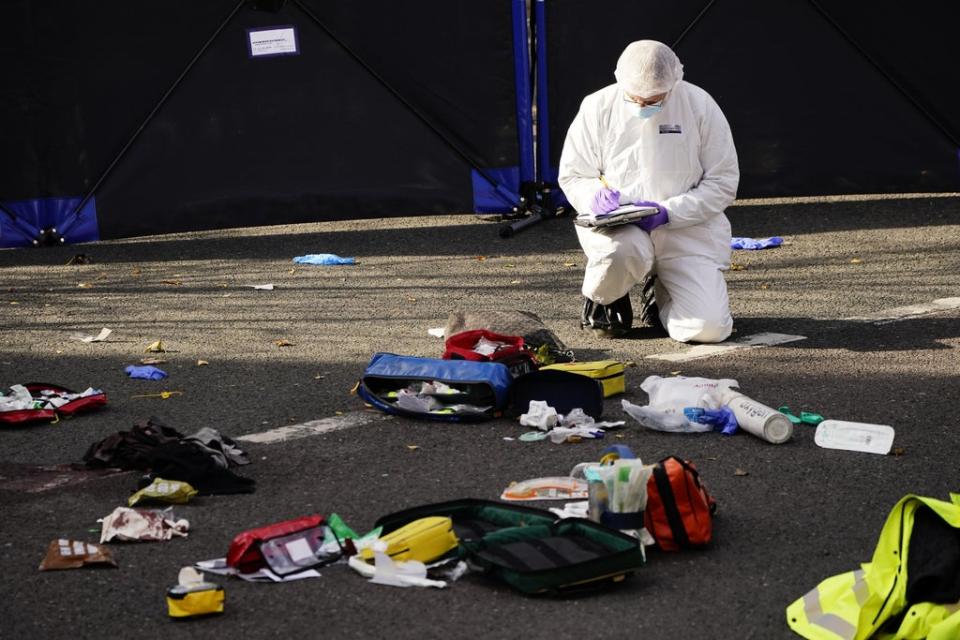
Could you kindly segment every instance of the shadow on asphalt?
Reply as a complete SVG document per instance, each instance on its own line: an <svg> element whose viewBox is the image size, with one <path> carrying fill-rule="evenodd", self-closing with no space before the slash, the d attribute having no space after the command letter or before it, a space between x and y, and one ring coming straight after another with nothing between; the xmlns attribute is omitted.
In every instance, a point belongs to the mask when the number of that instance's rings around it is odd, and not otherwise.
<svg viewBox="0 0 960 640"><path fill-rule="evenodd" d="M546 221L509 239L498 237L499 224L494 222L468 222L477 218L466 214L460 224L441 226L377 229L378 221L370 221L372 229L293 232L286 228L253 236L213 237L214 232L201 232L200 237L155 236L106 244L96 243L34 249L30 248L0 251L0 265L64 265L74 254L85 253L93 255L93 263L236 259L283 260L310 253L333 253L361 258L373 255L413 256L432 255L436 256L495 254L523 255L561 249L579 250L570 216ZM763 237L856 230L913 228L957 223L960 218L960 198L934 198L803 204L734 206L727 211L735 236Z"/></svg>

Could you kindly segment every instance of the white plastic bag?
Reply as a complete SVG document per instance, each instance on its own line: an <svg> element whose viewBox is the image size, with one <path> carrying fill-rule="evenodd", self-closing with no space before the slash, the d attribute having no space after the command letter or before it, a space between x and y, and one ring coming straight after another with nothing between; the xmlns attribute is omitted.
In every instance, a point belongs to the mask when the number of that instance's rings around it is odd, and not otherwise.
<svg viewBox="0 0 960 640"><path fill-rule="evenodd" d="M649 408L684 418L684 408L691 407L710 409L718 409L722 405L721 395L726 389L739 386L737 381L732 379L713 379L679 376L667 378L654 375L647 377L640 386L649 396Z"/></svg>

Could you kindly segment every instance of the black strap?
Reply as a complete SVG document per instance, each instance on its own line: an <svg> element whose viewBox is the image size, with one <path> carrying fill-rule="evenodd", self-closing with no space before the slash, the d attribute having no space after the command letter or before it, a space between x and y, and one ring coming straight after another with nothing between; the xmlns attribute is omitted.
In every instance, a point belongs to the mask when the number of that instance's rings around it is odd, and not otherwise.
<svg viewBox="0 0 960 640"><path fill-rule="evenodd" d="M665 465L671 458L667 458L654 468L653 475L660 499L662 505L675 542L682 548L690 548L690 543L681 517L676 505L676 501Z"/></svg>

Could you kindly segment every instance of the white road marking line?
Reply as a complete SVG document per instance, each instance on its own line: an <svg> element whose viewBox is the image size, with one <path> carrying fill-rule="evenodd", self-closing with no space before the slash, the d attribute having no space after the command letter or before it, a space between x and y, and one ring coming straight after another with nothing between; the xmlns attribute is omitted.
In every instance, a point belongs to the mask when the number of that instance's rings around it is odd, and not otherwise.
<svg viewBox="0 0 960 640"><path fill-rule="evenodd" d="M938 312L960 308L960 297L945 298L937 299L929 303L911 305L884 310L870 314L846 318L845 320L852 321L871 322L875 324L885 324Z"/></svg>
<svg viewBox="0 0 960 640"><path fill-rule="evenodd" d="M744 337L736 341L716 344L707 344L695 345L685 351L650 355L645 358L662 360L672 362L683 362L731 352L732 351L782 344L806 339L806 336L765 332Z"/></svg>
<svg viewBox="0 0 960 640"><path fill-rule="evenodd" d="M298 424L280 427L263 432L238 436L235 440L260 444L270 444L298 439L357 427L374 422L390 418L387 414L359 411L337 416L314 420Z"/></svg>

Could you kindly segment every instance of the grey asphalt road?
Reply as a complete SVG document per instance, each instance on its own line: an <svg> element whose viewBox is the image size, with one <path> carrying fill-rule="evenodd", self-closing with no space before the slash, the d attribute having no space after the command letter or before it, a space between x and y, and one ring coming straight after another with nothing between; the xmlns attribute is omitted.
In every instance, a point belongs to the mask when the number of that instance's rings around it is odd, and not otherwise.
<svg viewBox="0 0 960 640"><path fill-rule="evenodd" d="M551 220L504 241L495 226L469 215L338 222L161 236L55 248L0 251L0 386L42 380L73 388L102 387L111 399L106 410L60 422L0 430L0 547L3 559L0 638L195 637L587 638L629 635L650 638L790 638L784 608L824 578L868 561L889 508L908 492L939 497L960 489L956 411L960 336L960 310L945 310L882 324L850 318L960 296L960 197L740 204L729 211L735 236L784 236L780 249L736 253L728 278L737 339L766 331L807 336L801 341L674 364L646 357L690 348L644 332L617 342L597 338L577 327L583 259L568 219ZM77 462L91 443L153 415L185 433L210 425L233 437L365 410L350 390L375 351L439 357L443 342L426 334L455 310L522 309L534 312L583 360L609 357L637 363L628 370L626 400L646 404L640 382L650 374L735 378L747 394L769 405L816 411L830 418L894 425L898 455L880 456L818 448L810 427L799 427L793 441L776 447L744 433L735 436L662 434L631 424L615 438L560 445L505 440L526 430L508 419L478 424L439 424L394 418L287 442L245 445L254 463L240 471L258 481L256 494L199 498L177 510L192 523L189 537L167 543L112 544L119 569L38 572L48 541L62 537L96 540L99 519L126 501L137 476L76 479L43 491L22 478L27 466ZM647 566L620 588L578 599L531 598L471 575L442 590L393 589L369 584L342 565L326 568L321 578L278 586L224 580L227 613L216 618L175 623L167 619L163 593L183 565L224 555L233 535L247 528L309 513L338 513L356 529L368 529L378 517L402 508L461 497L495 498L511 480L566 473L576 463L595 459L609 442L628 444L648 462L673 454L694 460L719 504L712 544L706 550L673 554L650 552ZM130 380L123 372L156 339L167 347L167 381ZM358 258L355 266L313 267L292 265L293 256L327 252ZM107 342L84 344L70 336L96 334L102 326L114 330ZM621 418L620 398L610 398L605 416ZM183 392L167 399L134 397L163 390ZM65 264L82 252L90 264ZM274 283L273 292L247 286Z"/></svg>

